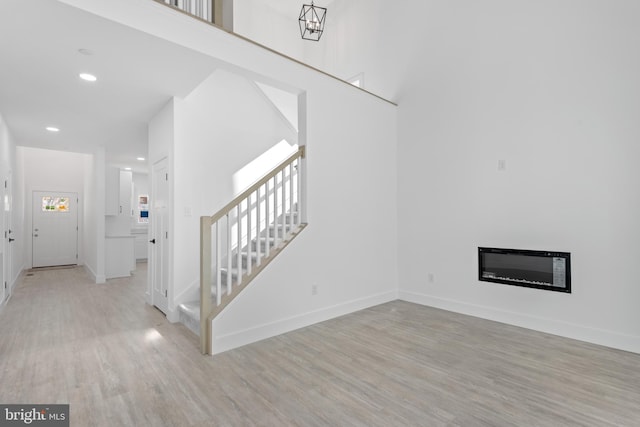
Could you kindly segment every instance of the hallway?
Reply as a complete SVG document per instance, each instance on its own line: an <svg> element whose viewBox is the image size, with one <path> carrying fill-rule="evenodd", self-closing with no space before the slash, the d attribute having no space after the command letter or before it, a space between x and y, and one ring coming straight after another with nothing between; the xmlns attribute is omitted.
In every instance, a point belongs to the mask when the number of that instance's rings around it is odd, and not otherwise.
<svg viewBox="0 0 640 427"><path fill-rule="evenodd" d="M21 280L9 304L0 313L0 403L70 403L71 426L410 426L633 426L640 417L640 355L602 347L400 301L385 304L211 357L200 356L197 337L181 325L170 325L159 311L145 304L146 264L140 264L133 278L111 280L102 285L92 284L81 267L37 271Z"/></svg>

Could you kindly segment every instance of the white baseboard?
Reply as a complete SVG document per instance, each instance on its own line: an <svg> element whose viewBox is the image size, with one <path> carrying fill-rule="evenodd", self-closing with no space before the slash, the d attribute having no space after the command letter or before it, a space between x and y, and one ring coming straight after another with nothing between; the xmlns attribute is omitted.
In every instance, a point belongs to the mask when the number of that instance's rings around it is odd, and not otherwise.
<svg viewBox="0 0 640 427"><path fill-rule="evenodd" d="M15 288L25 273L25 270L23 266L22 268L20 268L19 272L9 284L8 282L8 291L6 295L6 298L1 302L0 303L0 311L7 305L14 293L15 289Z"/></svg>
<svg viewBox="0 0 640 427"><path fill-rule="evenodd" d="M13 280L9 285L11 295L13 295L15 288L24 275L25 271L24 264L19 270L18 274L17 274Z"/></svg>
<svg viewBox="0 0 640 427"><path fill-rule="evenodd" d="M200 296L200 282L199 278L191 283L177 295L174 296L173 301L173 305L176 309L182 303L190 301L199 300Z"/></svg>
<svg viewBox="0 0 640 427"><path fill-rule="evenodd" d="M581 325L569 323L552 319L544 318L506 311L490 307L471 304L464 302L411 292L399 291L399 299L405 301L490 320L538 331L622 350L636 353L640 353L640 336L629 335L607 330L593 328Z"/></svg>
<svg viewBox="0 0 640 427"><path fill-rule="evenodd" d="M397 291L391 291L364 298L355 300L295 316L283 319L244 330L220 336L215 336L215 319L213 323L214 338L213 336L213 350L215 355L229 350L308 326L357 311L374 306L396 300L398 297Z"/></svg>
<svg viewBox="0 0 640 427"><path fill-rule="evenodd" d="M8 303L8 302L11 298L12 294L11 292L7 292L4 299L1 301L0 302L0 313L2 312L4 308Z"/></svg>
<svg viewBox="0 0 640 427"><path fill-rule="evenodd" d="M179 322L179 312L178 310L174 310L168 309L166 315L166 319L171 323L175 323Z"/></svg>
<svg viewBox="0 0 640 427"><path fill-rule="evenodd" d="M89 265L85 263L83 266L85 270L89 275L92 280L97 284L101 284L106 282L106 278L105 275L97 275Z"/></svg>

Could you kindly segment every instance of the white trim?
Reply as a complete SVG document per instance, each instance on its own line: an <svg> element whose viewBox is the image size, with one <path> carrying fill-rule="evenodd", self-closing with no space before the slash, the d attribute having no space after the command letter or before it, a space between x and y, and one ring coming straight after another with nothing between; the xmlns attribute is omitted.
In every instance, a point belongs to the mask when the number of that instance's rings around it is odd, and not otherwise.
<svg viewBox="0 0 640 427"><path fill-rule="evenodd" d="M106 282L106 276L104 275L97 275L93 270L88 264L85 263L81 265L87 273L94 282L96 284L101 284Z"/></svg>
<svg viewBox="0 0 640 427"><path fill-rule="evenodd" d="M190 284L178 295L174 296L173 300L174 304L168 309L178 312L177 311L178 306L183 303L197 300L200 296L200 282L198 278Z"/></svg>
<svg viewBox="0 0 640 427"><path fill-rule="evenodd" d="M407 291L399 291L399 299L405 301L490 320L551 334L636 353L640 353L640 336L624 334L613 331L595 328L561 321L502 310L491 307L483 306Z"/></svg>
<svg viewBox="0 0 640 427"><path fill-rule="evenodd" d="M13 292L19 281L21 280L25 273L25 270L24 263L22 267L20 267L19 272L15 277L12 282L9 286L11 289L11 293L13 296Z"/></svg>
<svg viewBox="0 0 640 427"><path fill-rule="evenodd" d="M180 311L176 310L169 308L167 311L166 315L165 315L167 320L171 323L176 323L180 321L179 312Z"/></svg>
<svg viewBox="0 0 640 427"><path fill-rule="evenodd" d="M5 293L6 297L4 301L0 302L0 313L8 303L13 296L14 294L15 288L20 280L23 276L25 272L24 266L20 268L19 272L15 277L15 278L8 283L8 291L9 289L8 295L6 294Z"/></svg>
<svg viewBox="0 0 640 427"><path fill-rule="evenodd" d="M331 319L381 304L393 301L397 299L397 290L387 292L343 303L295 316L256 326L251 328L221 336L213 336L212 340L213 344L213 354L217 354L252 343ZM216 331L216 321L214 318L212 331Z"/></svg>

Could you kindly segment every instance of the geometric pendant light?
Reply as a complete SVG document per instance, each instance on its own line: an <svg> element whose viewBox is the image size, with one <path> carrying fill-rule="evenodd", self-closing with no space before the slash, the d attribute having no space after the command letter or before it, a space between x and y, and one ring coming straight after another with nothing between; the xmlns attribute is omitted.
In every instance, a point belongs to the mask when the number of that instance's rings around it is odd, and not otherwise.
<svg viewBox="0 0 640 427"><path fill-rule="evenodd" d="M314 6L313 0L311 5L303 5L299 18L299 22L301 37L306 40L320 41L319 40L324 30L327 9L326 8Z"/></svg>

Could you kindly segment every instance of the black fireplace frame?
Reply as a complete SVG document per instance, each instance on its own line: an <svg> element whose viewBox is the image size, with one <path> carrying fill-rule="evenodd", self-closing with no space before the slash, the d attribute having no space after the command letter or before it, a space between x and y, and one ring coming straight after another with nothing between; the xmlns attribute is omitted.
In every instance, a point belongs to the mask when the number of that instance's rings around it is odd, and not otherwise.
<svg viewBox="0 0 640 427"><path fill-rule="evenodd" d="M483 281L525 287L547 290L566 293L571 293L571 257L569 252L547 251L495 248L478 247L478 280ZM524 278L511 280L496 276L492 277L492 273L485 269L485 254L510 255L539 258L555 258L564 260L558 264L564 267L564 286L555 286L551 284L547 285L534 280L529 280ZM526 270L522 270L522 274L526 276ZM534 274L532 270L528 273ZM552 264L555 261L551 260Z"/></svg>

